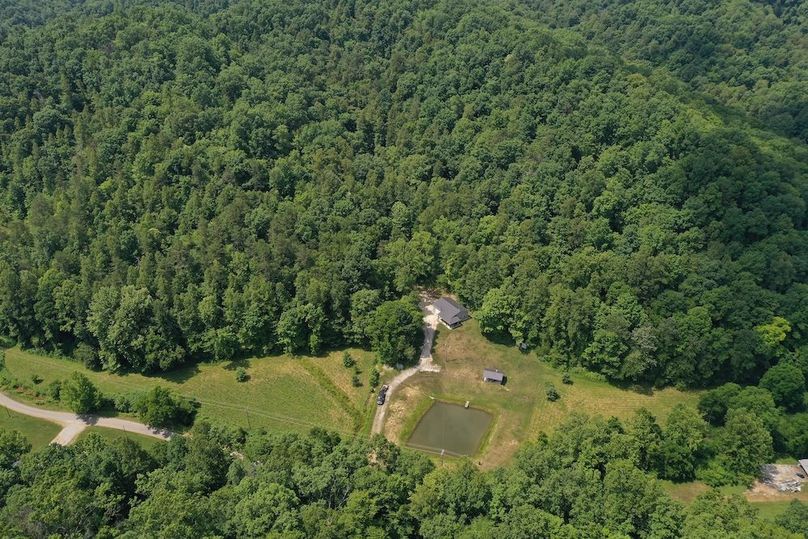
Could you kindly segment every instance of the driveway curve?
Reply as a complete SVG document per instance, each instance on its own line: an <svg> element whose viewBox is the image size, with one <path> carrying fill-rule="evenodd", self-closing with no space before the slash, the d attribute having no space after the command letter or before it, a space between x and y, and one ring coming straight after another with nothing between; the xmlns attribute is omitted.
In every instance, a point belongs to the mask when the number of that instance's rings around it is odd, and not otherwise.
<svg viewBox="0 0 808 539"><path fill-rule="evenodd" d="M377 407L370 434L379 434L383 432L387 409L392 395L401 384L418 372L440 372L441 368L438 364L434 363L431 352L439 318L437 313L432 306L433 298L422 294L420 304L421 309L424 314L424 338L418 364L408 369L403 370L388 383L389 388L384 404Z"/></svg>
<svg viewBox="0 0 808 539"><path fill-rule="evenodd" d="M73 441L87 426L95 426L120 430L136 434L167 440L174 434L170 431L151 427L144 424L129 420L91 415L78 415L74 413L48 410L32 406L16 401L4 393L0 392L0 405L18 413L60 424L63 428L51 442L61 445L66 445Z"/></svg>

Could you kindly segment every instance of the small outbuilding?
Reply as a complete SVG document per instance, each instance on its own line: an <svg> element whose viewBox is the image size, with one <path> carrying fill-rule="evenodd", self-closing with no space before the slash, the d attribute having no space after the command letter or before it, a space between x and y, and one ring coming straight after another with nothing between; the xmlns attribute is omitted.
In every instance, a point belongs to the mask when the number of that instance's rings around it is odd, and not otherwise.
<svg viewBox="0 0 808 539"><path fill-rule="evenodd" d="M808 459L802 459L798 460L799 465L803 473L808 477Z"/></svg>
<svg viewBox="0 0 808 539"><path fill-rule="evenodd" d="M505 374L501 371L497 369L485 368L483 371L483 381L496 383L503 384L505 380Z"/></svg>
<svg viewBox="0 0 808 539"><path fill-rule="evenodd" d="M451 329L458 327L465 321L471 319L467 309L452 299L447 297L443 297L435 301L433 306L437 312L441 322Z"/></svg>

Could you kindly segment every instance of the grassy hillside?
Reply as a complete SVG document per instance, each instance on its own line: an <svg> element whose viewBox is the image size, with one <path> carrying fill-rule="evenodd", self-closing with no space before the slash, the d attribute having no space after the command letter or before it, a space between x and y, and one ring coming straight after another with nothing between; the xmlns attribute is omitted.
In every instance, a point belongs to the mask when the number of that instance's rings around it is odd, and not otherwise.
<svg viewBox="0 0 808 539"><path fill-rule="evenodd" d="M140 391L159 385L170 388L201 403L199 416L237 426L302 431L316 426L347 433L362 429L365 422L365 409L371 402L367 379L372 363L371 354L356 350L350 350L359 365L364 385L358 388L351 386L352 371L342 366L341 353L335 352L322 357L301 357L281 356L247 360L236 363L227 362L189 366L161 376L130 374L124 376L88 370L80 364L62 359L42 356L14 348L6 350L6 368L17 380L29 380L33 374L40 375L43 387L53 380L66 378L73 371L83 372L107 395ZM243 366L249 374L249 380L242 383L236 382L236 366ZM39 404L52 407L59 405L40 398Z"/></svg>
<svg viewBox="0 0 808 539"><path fill-rule="evenodd" d="M523 354L513 347L494 343L481 336L477 322L472 320L457 330L439 329L433 356L443 369L439 374L421 373L408 380L392 398L386 432L392 438L404 443L422 414L428 408L432 398L462 403L466 401L495 415L494 425L478 460L490 468L510 459L522 441L533 438L540 432L551 432L573 412L627 419L641 406L652 412L663 425L670 409L679 402L696 406L698 392L685 392L670 388L660 390L619 388L588 373L571 373L573 384L565 385L559 370L538 359L535 354ZM503 386L482 382L483 367L499 368L507 374L507 384ZM553 403L546 399L545 386L551 382L561 394L561 399Z"/></svg>

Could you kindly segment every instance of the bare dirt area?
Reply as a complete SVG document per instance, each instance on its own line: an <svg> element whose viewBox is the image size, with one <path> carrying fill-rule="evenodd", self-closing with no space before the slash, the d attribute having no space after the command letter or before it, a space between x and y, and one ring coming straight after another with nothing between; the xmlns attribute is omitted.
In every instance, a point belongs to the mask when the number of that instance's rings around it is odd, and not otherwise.
<svg viewBox="0 0 808 539"><path fill-rule="evenodd" d="M745 495L749 501L777 501L795 499L795 494L802 493L807 481L799 465L781 464L767 464L763 466L761 478L752 485Z"/></svg>

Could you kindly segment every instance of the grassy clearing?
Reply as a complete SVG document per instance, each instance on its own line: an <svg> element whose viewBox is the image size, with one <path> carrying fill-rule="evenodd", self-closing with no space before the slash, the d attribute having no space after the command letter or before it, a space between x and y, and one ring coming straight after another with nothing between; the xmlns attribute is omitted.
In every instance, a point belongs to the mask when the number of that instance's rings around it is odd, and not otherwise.
<svg viewBox="0 0 808 539"><path fill-rule="evenodd" d="M523 354L513 347L490 342L481 335L477 323L471 320L455 331L439 327L433 357L444 368L439 374L419 373L404 383L391 399L386 432L394 441L405 442L431 398L462 403L468 400L474 406L494 413L495 419L484 449L475 460L487 469L502 464L510 459L523 441L535 438L540 431L552 432L573 412L629 419L638 408L645 407L664 423L671 408L679 402L696 406L698 392L684 392L671 388L650 391L636 391L619 388L586 373L572 373L573 385L563 385L561 371L537 359L534 354ZM483 367L499 368L507 374L507 384L503 386L481 381ZM552 383L562 396L556 403L547 401L545 391L546 383Z"/></svg>
<svg viewBox="0 0 808 539"><path fill-rule="evenodd" d="M752 504L758 511L759 516L768 520L773 521L785 512L791 502L790 500L788 501L752 502ZM805 503L805 498L800 500Z"/></svg>
<svg viewBox="0 0 808 539"><path fill-rule="evenodd" d="M763 495L752 490L748 490L743 486L728 486L717 489L726 495L736 494L744 496L757 511L761 517L772 521L782 514L793 500L798 500L804 503L808 503L808 492L780 493ZM693 502L697 496L710 490L709 486L699 481L683 483L673 483L669 481L660 481L663 487L670 495L674 499L687 505Z"/></svg>
<svg viewBox="0 0 808 539"><path fill-rule="evenodd" d="M19 431L23 435L31 442L33 451L45 446L58 434L62 427L55 423L16 413L4 408L0 407L0 429Z"/></svg>
<svg viewBox="0 0 808 539"><path fill-rule="evenodd" d="M188 397L196 398L201 404L198 417L237 426L283 430L307 431L315 426L348 433L370 429L365 414L372 401L367 381L373 359L371 353L353 349L349 350L357 362L364 385L356 389L351 382L353 371L342 366L342 352L334 352L322 357L301 357L277 356L240 361L193 365L158 376L145 376L137 374L120 375L91 371L76 363L63 359L41 356L12 347L5 352L6 369L19 380L30 380L34 373L43 379L41 387L56 379L64 379L76 370L85 374L107 395L146 390L158 385L170 388ZM242 383L236 382L236 367L245 367L250 379ZM48 408L59 405L40 398L36 403Z"/></svg>
<svg viewBox="0 0 808 539"><path fill-rule="evenodd" d="M709 491L711 487L700 481L696 481L681 483L676 483L665 480L658 481L673 499L689 504L700 495ZM746 487L738 485L719 487L718 490L725 495L731 495L735 494L742 495L746 492Z"/></svg>
<svg viewBox="0 0 808 539"><path fill-rule="evenodd" d="M92 426L87 428L79 435L75 441L78 441L86 438L91 434L96 434L109 441L113 441L126 438L137 443L143 448L148 450L159 444L164 443L163 441L157 438L135 434L116 429Z"/></svg>
<svg viewBox="0 0 808 539"><path fill-rule="evenodd" d="M709 486L701 482L697 481L682 483L675 483L665 480L659 481L666 492L674 499L686 504L690 504L694 500L700 495L710 490Z"/></svg>

